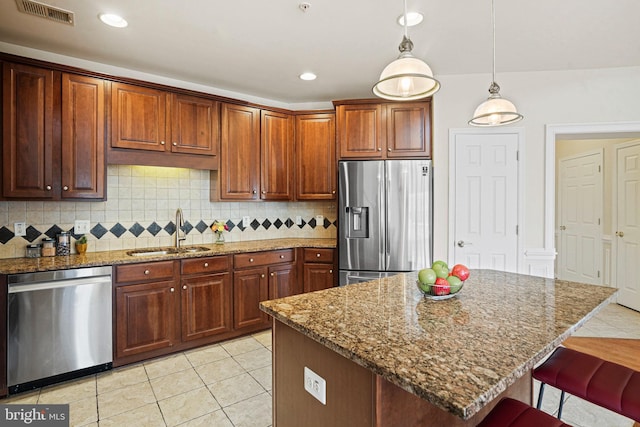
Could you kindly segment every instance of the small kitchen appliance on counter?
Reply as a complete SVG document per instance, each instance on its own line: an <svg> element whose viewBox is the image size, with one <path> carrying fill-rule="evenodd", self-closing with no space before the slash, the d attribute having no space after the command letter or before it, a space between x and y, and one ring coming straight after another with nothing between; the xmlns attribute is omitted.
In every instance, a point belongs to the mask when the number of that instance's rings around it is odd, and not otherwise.
<svg viewBox="0 0 640 427"><path fill-rule="evenodd" d="M432 205L432 173L430 160L388 160L384 161L340 161L339 166L339 224L338 239L340 279L338 284L343 285L376 279L397 273L417 270L430 266L432 262Z"/></svg>

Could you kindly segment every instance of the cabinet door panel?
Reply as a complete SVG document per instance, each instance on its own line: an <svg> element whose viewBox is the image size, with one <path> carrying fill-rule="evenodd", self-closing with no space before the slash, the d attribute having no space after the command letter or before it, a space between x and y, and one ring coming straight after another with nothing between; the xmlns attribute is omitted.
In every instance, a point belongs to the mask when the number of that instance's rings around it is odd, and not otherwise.
<svg viewBox="0 0 640 427"><path fill-rule="evenodd" d="M383 115L383 107L379 104L366 104L364 105L340 105L336 107L337 114L338 140L341 158L377 158L382 157L382 148L386 145L384 140L385 136L383 124L384 120Z"/></svg>
<svg viewBox="0 0 640 427"><path fill-rule="evenodd" d="M164 349L169 349L178 341L176 325L178 321L174 282L155 282L145 284L120 286L116 288L116 357L124 357L155 350Z"/></svg>
<svg viewBox="0 0 640 427"><path fill-rule="evenodd" d="M68 74L62 74L62 162L62 198L105 198L105 183L104 98L104 82L99 79Z"/></svg>
<svg viewBox="0 0 640 427"><path fill-rule="evenodd" d="M259 309L259 301L269 300L269 295L267 273L267 267L234 272L234 328L239 329L246 327L263 324L268 324L269 320L267 315Z"/></svg>
<svg viewBox="0 0 640 427"><path fill-rule="evenodd" d="M229 331L232 329L232 293L230 273L221 273L191 278L183 279L181 292L182 308L182 340L187 341L201 338Z"/></svg>
<svg viewBox="0 0 640 427"><path fill-rule="evenodd" d="M260 109L229 104L223 104L221 115L221 158L219 174L220 178L220 198L231 200L252 200L258 198L258 181L260 162L259 148L260 140Z"/></svg>
<svg viewBox="0 0 640 427"><path fill-rule="evenodd" d="M296 151L296 170L297 174L296 187L296 199L301 200L328 200L335 199L336 195L335 114L296 115L295 143Z"/></svg>
<svg viewBox="0 0 640 427"><path fill-rule="evenodd" d="M171 105L171 135L171 152L214 156L218 154L219 136L219 103L215 101L191 96L173 94Z"/></svg>
<svg viewBox="0 0 640 427"><path fill-rule="evenodd" d="M304 263L304 292L311 292L330 288L334 286L334 279L333 266L329 264L322 264Z"/></svg>
<svg viewBox="0 0 640 427"><path fill-rule="evenodd" d="M409 103L407 104L391 104L387 105L387 114L386 118L387 128L387 157L391 158L396 157L409 157L413 156L420 157L430 156L430 143L431 139L430 130L430 103Z"/></svg>
<svg viewBox="0 0 640 427"><path fill-rule="evenodd" d="M111 146L119 148L140 149L154 151L165 151L166 131L166 93L158 90L119 83L112 83L112 125Z"/></svg>
<svg viewBox="0 0 640 427"><path fill-rule="evenodd" d="M303 291L301 284L297 279L297 272L295 264L288 264L279 266L271 267L269 269L269 284L270 298L272 299L285 297L302 293Z"/></svg>
<svg viewBox="0 0 640 427"><path fill-rule="evenodd" d="M261 114L261 193L260 198L264 200L291 200L293 196L293 120L291 115L263 110Z"/></svg>
<svg viewBox="0 0 640 427"><path fill-rule="evenodd" d="M54 75L53 71L20 64L3 63L3 193L4 197L39 198L52 198L54 194L53 171L53 95Z"/></svg>

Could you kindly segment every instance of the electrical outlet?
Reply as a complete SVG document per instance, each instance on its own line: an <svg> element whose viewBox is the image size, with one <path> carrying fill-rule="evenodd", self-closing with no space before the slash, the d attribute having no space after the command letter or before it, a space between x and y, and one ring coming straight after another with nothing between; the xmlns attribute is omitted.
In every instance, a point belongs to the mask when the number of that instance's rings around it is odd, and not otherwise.
<svg viewBox="0 0 640 427"><path fill-rule="evenodd" d="M312 370L304 366L304 386L305 390L324 405L326 405L326 381Z"/></svg>
<svg viewBox="0 0 640 427"><path fill-rule="evenodd" d="M248 216L243 216L242 220L243 224L242 224L245 228L250 226L250 217Z"/></svg>
<svg viewBox="0 0 640 427"><path fill-rule="evenodd" d="M295 218L295 224L298 225L302 225L302 217L299 215L298 214Z"/></svg>
<svg viewBox="0 0 640 427"><path fill-rule="evenodd" d="M17 222L15 223L14 224L14 235L17 236L26 236L26 223L24 222Z"/></svg>
<svg viewBox="0 0 640 427"><path fill-rule="evenodd" d="M324 216L322 215L315 215L316 225L321 226L324 224Z"/></svg>
<svg viewBox="0 0 640 427"><path fill-rule="evenodd" d="M89 233L90 229L90 221L88 220L75 220L74 227L74 234L85 234Z"/></svg>

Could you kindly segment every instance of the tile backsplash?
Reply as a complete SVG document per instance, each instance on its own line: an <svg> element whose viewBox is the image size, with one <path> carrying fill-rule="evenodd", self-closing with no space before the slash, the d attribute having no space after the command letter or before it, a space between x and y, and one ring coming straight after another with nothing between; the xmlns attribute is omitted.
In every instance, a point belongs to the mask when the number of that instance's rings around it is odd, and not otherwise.
<svg viewBox="0 0 640 427"><path fill-rule="evenodd" d="M186 239L184 245L213 243L216 237L209 227L216 220L225 221L230 229L224 236L227 242L281 238L336 238L336 202L209 202L209 172L200 170L122 165L109 165L107 173L107 201L91 202L52 202L42 201L0 202L0 258L24 257L26 244L39 243L45 236L53 237L61 231L70 231L75 237L74 226L75 220L90 220L90 233L86 234L89 242L88 251L101 251L140 248L172 245L174 241L176 209L181 208L184 215ZM13 234L15 222L26 222L27 235L21 238ZM244 216L249 216L249 225L241 223ZM301 225L295 224L298 216L302 219Z"/></svg>

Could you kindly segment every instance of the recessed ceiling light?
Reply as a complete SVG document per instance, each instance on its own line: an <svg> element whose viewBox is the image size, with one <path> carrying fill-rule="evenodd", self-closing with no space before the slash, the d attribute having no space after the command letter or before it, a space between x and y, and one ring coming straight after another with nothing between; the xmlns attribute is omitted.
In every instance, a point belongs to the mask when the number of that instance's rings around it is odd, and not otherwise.
<svg viewBox="0 0 640 427"><path fill-rule="evenodd" d="M309 72L304 72L306 73L302 73L299 77L300 79L308 81L314 80L318 77L313 73Z"/></svg>
<svg viewBox="0 0 640 427"><path fill-rule="evenodd" d="M419 24L423 21L423 17L424 18L422 14L418 12L407 12L407 26L414 26ZM400 15L397 20L397 21L399 25L404 26L404 15Z"/></svg>
<svg viewBox="0 0 640 427"><path fill-rule="evenodd" d="M128 22L122 17L118 15L114 14L107 13L99 14L99 19L104 23L110 26L119 28L123 28L128 26Z"/></svg>

